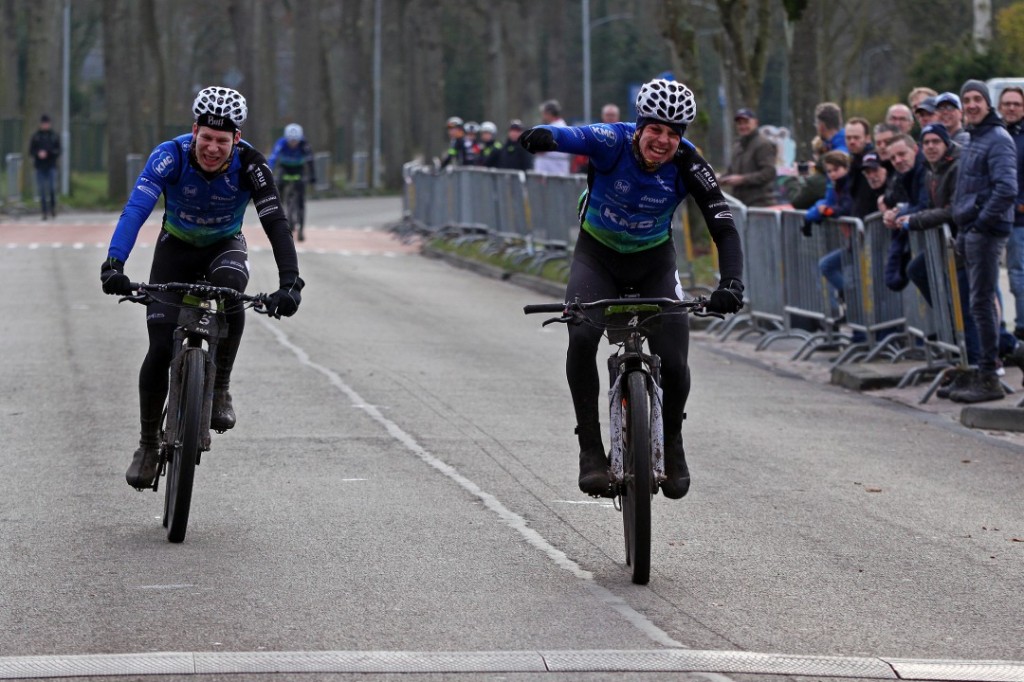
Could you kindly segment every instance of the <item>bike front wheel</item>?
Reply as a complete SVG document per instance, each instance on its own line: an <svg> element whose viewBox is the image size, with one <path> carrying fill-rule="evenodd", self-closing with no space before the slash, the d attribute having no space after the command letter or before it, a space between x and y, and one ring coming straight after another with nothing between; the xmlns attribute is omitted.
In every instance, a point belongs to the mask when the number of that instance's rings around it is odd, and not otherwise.
<svg viewBox="0 0 1024 682"><path fill-rule="evenodd" d="M646 375L641 372L635 371L629 374L623 396L623 446L625 484L621 493L621 504L624 523L626 562L632 569L632 582L636 584L648 584L650 571L651 510L654 487L651 462L650 409Z"/></svg>
<svg viewBox="0 0 1024 682"><path fill-rule="evenodd" d="M168 446L167 479L165 490L165 519L168 541L178 543L184 541L189 517L196 462L200 451L203 401L204 397L206 355L201 348L189 348L184 351L181 367L181 382L178 404L174 406L177 411L177 430Z"/></svg>

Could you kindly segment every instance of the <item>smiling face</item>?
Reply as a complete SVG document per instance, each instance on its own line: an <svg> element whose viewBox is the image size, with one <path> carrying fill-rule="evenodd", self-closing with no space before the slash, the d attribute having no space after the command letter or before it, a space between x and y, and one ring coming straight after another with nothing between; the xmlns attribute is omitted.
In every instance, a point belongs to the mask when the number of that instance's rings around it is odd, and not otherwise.
<svg viewBox="0 0 1024 682"><path fill-rule="evenodd" d="M638 143L640 153L649 164L660 165L672 159L678 149L681 138L676 132L666 125L655 122L643 126Z"/></svg>
<svg viewBox="0 0 1024 682"><path fill-rule="evenodd" d="M969 125L977 125L986 117L990 109L987 102L981 93L976 90L969 90L961 96L961 101L963 108L964 118Z"/></svg>
<svg viewBox="0 0 1024 682"><path fill-rule="evenodd" d="M962 119L962 114L961 110L951 103L943 103L937 107L937 119L949 130L951 134L959 130Z"/></svg>
<svg viewBox="0 0 1024 682"><path fill-rule="evenodd" d="M1021 121L1024 116L1024 96L1018 90L1007 90L1002 93L999 102L999 112L1007 124L1013 124Z"/></svg>
<svg viewBox="0 0 1024 682"><path fill-rule="evenodd" d="M239 142L241 137L241 131L229 132L193 124L194 147L197 161L202 170L212 173L218 171L228 159L233 150L233 146Z"/></svg>

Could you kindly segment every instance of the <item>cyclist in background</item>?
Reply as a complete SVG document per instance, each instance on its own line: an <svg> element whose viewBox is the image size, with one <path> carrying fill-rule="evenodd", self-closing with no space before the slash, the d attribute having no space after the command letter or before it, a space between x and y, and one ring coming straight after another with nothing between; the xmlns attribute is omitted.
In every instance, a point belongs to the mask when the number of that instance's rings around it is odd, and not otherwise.
<svg viewBox="0 0 1024 682"><path fill-rule="evenodd" d="M286 212L289 205L289 192L296 192L296 216L287 216L291 222L291 229L296 232L298 241L304 241L305 203L306 175L310 184L316 184L316 175L312 148L305 138L303 128L298 123L291 123L284 128L284 136L275 143L267 163L276 174L280 168L278 184Z"/></svg>
<svg viewBox="0 0 1024 682"><path fill-rule="evenodd" d="M299 306L304 282L300 277L296 251L269 166L262 154L241 138L241 128L247 117L246 99L234 89L209 86L198 93L192 108L195 118L191 132L160 144L151 154L119 218L101 272L102 291L111 295L130 295L132 291L124 268L141 228L162 194L166 200L161 229L154 251L149 283L195 282L202 278L214 285L245 291L249 276L247 245L241 230L246 207L251 200L273 248L281 288L270 295L266 311L276 317L293 315ZM146 306L149 347L139 374L141 440L125 476L128 483L139 490L151 486L156 476L159 451L158 434L169 382L169 373L180 295L153 294L155 300ZM244 308L226 309L228 333L217 345L211 428L221 431L234 427L236 420L229 391L230 376L244 328Z"/></svg>
<svg viewBox="0 0 1024 682"><path fill-rule="evenodd" d="M697 113L693 92L681 82L655 79L641 86L636 99L637 123L599 123L581 127L538 126L523 132L519 143L531 153L556 151L589 156L588 187L580 201L581 230L574 250L565 301L619 298L628 287L643 297L683 298L671 230L673 213L687 195L692 195L701 210L719 253L721 280L707 307L710 312L733 313L742 308L742 253L739 237L728 205L716 181L716 173L683 135ZM570 325L566 371L575 411L580 452L579 488L593 496L611 495L609 468L599 421L599 374L596 358L603 331L600 311L590 314L590 323ZM681 432L690 384L688 363L689 315L681 311L665 315L661 327L649 337L650 350L661 357L666 476L661 491L670 499L679 499L688 492L690 481Z"/></svg>

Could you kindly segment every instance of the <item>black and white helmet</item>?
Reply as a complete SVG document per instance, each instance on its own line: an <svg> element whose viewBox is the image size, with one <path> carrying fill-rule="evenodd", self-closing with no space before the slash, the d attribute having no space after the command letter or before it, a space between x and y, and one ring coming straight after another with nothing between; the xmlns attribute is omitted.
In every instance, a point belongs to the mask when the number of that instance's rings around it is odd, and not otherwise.
<svg viewBox="0 0 1024 682"><path fill-rule="evenodd" d="M192 108L194 114L197 120L204 115L224 117L231 121L236 128L241 128L247 117L247 106L245 98L236 90L224 87L213 86L202 89L197 95Z"/></svg>
<svg viewBox="0 0 1024 682"><path fill-rule="evenodd" d="M635 103L637 113L639 117L653 119L670 124L686 126L694 121L697 109L694 94L687 86L680 82L663 79L655 79L644 84L638 92Z"/></svg>

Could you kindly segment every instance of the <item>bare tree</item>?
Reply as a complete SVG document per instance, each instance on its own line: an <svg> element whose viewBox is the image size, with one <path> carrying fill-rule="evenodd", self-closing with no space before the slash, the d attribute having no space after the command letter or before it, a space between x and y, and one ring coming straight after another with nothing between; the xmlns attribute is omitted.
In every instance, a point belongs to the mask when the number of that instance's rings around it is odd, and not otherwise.
<svg viewBox="0 0 1024 682"><path fill-rule="evenodd" d="M25 122L22 132L22 153L27 155L31 137L35 130L34 123L42 113L49 112L59 99L60 85L60 72L54 63L55 55L59 55L60 36L59 25L61 14L59 0L40 0L28 4L26 19L27 34L25 58L24 102ZM31 163L24 163L23 168L23 179L27 180ZM28 182L23 182L23 187L29 187Z"/></svg>
<svg viewBox="0 0 1024 682"><path fill-rule="evenodd" d="M15 0L1 0L0 5L0 118L14 118L20 115L22 110L20 106L21 102L18 73L18 44L17 27L18 15L16 8Z"/></svg>
<svg viewBox="0 0 1024 682"><path fill-rule="evenodd" d="M717 0L723 31L714 35L716 48L723 62L731 96L730 104L739 103L757 109L760 99L772 29L772 0Z"/></svg>
<svg viewBox="0 0 1024 682"><path fill-rule="evenodd" d="M126 199L126 154L140 151L142 134L137 130L140 124L137 116L129 115L136 110L138 81L132 46L123 36L130 35L132 30L130 22L132 0L106 0L103 4L103 56L107 121L108 132L106 142L108 170L108 196L112 201L121 202Z"/></svg>

